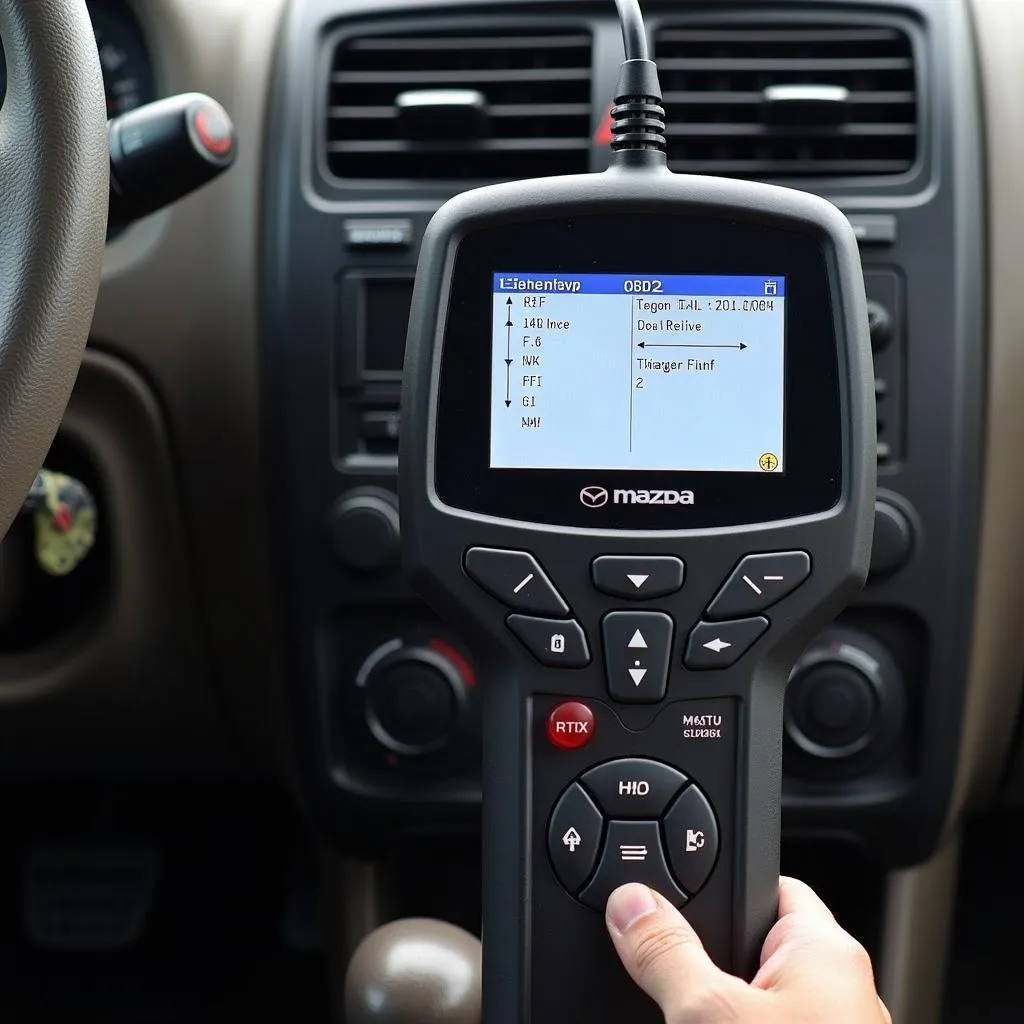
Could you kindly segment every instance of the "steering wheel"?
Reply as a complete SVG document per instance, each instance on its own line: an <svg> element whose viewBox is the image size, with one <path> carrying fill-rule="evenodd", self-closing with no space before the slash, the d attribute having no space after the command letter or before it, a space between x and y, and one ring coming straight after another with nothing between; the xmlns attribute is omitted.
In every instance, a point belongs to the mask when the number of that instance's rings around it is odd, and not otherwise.
<svg viewBox="0 0 1024 1024"><path fill-rule="evenodd" d="M0 538L9 526L24 499L56 433L78 372L94 311L103 262L109 192L109 162L104 91L98 55L85 0L0 0L0 33L8 70L7 95L0 113Z"/></svg>

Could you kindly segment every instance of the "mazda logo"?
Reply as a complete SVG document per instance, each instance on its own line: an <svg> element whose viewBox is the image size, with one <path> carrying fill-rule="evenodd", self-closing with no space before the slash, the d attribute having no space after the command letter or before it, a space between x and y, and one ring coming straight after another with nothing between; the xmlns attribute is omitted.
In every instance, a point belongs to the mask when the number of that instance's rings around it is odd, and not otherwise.
<svg viewBox="0 0 1024 1024"><path fill-rule="evenodd" d="M591 486L582 489L580 493L580 501L585 507L596 509L607 505L609 498L609 491L603 487Z"/></svg>

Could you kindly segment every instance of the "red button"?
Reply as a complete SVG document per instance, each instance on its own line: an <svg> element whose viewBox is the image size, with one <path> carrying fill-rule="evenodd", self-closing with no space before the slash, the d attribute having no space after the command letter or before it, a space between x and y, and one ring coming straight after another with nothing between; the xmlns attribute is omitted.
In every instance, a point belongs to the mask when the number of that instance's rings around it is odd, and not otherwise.
<svg viewBox="0 0 1024 1024"><path fill-rule="evenodd" d="M582 703L573 701L561 704L552 711L548 718L546 728L548 738L554 746L564 749L576 749L584 746L590 742L594 735L595 723L593 713L589 707Z"/></svg>
<svg viewBox="0 0 1024 1024"><path fill-rule="evenodd" d="M223 157L228 155L232 151L234 144L234 132L231 124L219 110L208 105L199 108L194 114L193 123L196 134L201 144L214 156Z"/></svg>

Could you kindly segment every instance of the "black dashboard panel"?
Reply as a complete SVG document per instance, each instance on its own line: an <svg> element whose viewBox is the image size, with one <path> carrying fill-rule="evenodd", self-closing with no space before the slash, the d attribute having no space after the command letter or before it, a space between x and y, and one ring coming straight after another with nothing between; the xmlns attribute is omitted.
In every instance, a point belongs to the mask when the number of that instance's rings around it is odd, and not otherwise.
<svg viewBox="0 0 1024 1024"><path fill-rule="evenodd" d="M278 55L266 157L263 238L263 410L280 615L287 628L289 690L301 784L319 825L344 843L355 842L356 822L374 819L382 839L389 828L474 826L479 798L477 696L489 679L452 624L437 621L410 591L397 566L396 484L399 384L395 376L395 328L427 220L445 198L477 181L344 177L327 169L326 153L373 153L410 152L391 124L331 135L347 108L332 101L338 43L393 34L427 40L479 39L465 67L448 66L450 86L468 86L497 35L515 42L536 33L551 45L541 66L578 85L581 39L590 41L588 139L576 134L565 149L566 122L550 122L550 136L530 153L584 154L591 171L607 166L604 121L622 51L612 3L400 0L301 0L290 6ZM792 685L784 825L789 831L857 837L885 863L912 863L933 850L949 803L961 727L975 572L983 410L982 244L984 199L975 155L982 148L970 29L962 6L925 0L728 5L646 1L654 42L750 25L766 32L861 28L900 34L916 68L916 151L899 173L795 179L792 183L827 196L850 217L859 235L873 320L879 424L879 498L873 578L852 608L807 652ZM487 147L515 154L528 145L506 96L502 121ZM420 54L396 89L436 80L434 58ZM409 732L409 708L429 708L431 728ZM886 115L866 113L864 134L887 131ZM846 706L864 718L835 726L836 708ZM579 111L579 91L559 97L562 111ZM896 50L879 58L906 71L908 57ZM836 52L836 60L857 75L856 54ZM839 148L828 159L863 158L865 150ZM812 74L793 52L798 81ZM381 86L366 65L359 65L366 82ZM363 115L381 96L365 95Z"/></svg>

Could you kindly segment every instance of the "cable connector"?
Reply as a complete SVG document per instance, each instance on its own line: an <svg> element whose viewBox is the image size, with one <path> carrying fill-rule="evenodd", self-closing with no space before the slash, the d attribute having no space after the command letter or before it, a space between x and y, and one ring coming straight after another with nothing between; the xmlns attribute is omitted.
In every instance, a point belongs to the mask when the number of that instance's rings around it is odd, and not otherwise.
<svg viewBox="0 0 1024 1024"><path fill-rule="evenodd" d="M665 166L667 145L666 130L666 113L662 103L662 95L656 64L648 59L629 59L622 64L618 86L612 111L612 137L611 148L619 163ZM636 153L645 153L643 158L624 156Z"/></svg>

